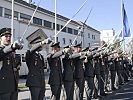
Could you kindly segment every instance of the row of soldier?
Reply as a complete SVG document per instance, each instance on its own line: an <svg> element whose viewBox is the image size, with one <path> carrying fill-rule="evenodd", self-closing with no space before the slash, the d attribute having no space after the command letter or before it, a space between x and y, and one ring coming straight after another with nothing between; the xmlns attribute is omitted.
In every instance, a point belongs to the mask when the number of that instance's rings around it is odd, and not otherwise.
<svg viewBox="0 0 133 100"><path fill-rule="evenodd" d="M69 46L65 46L63 50L60 50L59 42L57 43L52 45L52 53L47 57L50 68L50 74L49 83L51 87L52 93L52 98L59 100L61 91L62 85L63 84L66 91L66 99L69 100L73 100L73 95L75 90L76 94L76 100L83 100L84 89L85 89L87 100L91 100L93 98L99 98L108 95L104 92L108 90L108 84L109 80L111 80L111 90L115 90L125 83L123 82L128 82L128 79L130 75L128 65L129 67L129 63L127 58L125 57L123 58L122 52L119 52L119 53L115 51L107 53L102 52L102 50L95 48L91 50L87 48L82 49L80 44L75 45L72 50ZM118 87L115 86L116 73L117 73L118 79ZM85 86L85 81L87 82L87 86ZM109 79L109 74L111 78ZM76 84L76 89L75 86L75 82Z"/></svg>
<svg viewBox="0 0 133 100"><path fill-rule="evenodd" d="M74 99L73 95L75 90L77 100L83 100L84 89L84 87L86 92L87 98L87 100L91 100L93 97L96 98L103 96L107 96L105 92L107 88L109 72L111 76L111 89L114 90L116 89L115 85L116 71L117 73L119 86L121 86L124 82L128 81L129 71L127 66L128 62L125 58L124 61L122 55L115 52L111 52L107 54L103 53L102 50L98 49L87 49L89 48L83 49L81 48L81 44L78 44L72 47L66 46L65 45L64 49L60 49L59 42L56 43L52 43L51 46L52 49L50 54L47 55L47 58L50 69L49 82L51 89L52 94L51 99L54 100L60 100L61 89L63 88L62 86L63 84L66 94L66 99L68 100L72 100ZM15 73L16 69L14 67L16 63L15 64L15 59L13 55L15 51L16 50L20 50L23 46L16 42L10 45L11 37L11 29L9 28L4 28L0 30L1 45L0 50L0 60L1 64L0 69L0 100L17 100L17 96L18 92L17 87L17 78ZM51 43L51 39L39 40L41 39L36 39L32 41L31 46L29 49L26 53L26 63L28 67L29 72L27 77L26 86L29 87L29 88L31 95L32 100L43 100L45 92L45 88L44 63L44 58L39 52L43 50L43 46ZM85 88L85 81L87 82L87 86Z"/></svg>

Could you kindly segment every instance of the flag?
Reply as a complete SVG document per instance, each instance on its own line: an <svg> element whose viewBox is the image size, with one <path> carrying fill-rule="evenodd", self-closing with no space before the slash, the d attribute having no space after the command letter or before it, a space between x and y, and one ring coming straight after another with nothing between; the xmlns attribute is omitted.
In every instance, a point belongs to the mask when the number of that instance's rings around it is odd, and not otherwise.
<svg viewBox="0 0 133 100"><path fill-rule="evenodd" d="M124 7L124 3L122 3L122 13L123 25L122 30L119 36L122 37L122 36L125 37L130 37L131 36L130 32L130 28L129 28L127 15ZM122 35L122 33L123 33L123 34Z"/></svg>

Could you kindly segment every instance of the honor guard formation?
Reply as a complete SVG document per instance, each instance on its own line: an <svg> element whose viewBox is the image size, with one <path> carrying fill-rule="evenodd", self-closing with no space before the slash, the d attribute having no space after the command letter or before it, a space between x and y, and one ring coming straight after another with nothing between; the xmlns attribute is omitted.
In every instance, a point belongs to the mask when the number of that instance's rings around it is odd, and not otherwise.
<svg viewBox="0 0 133 100"><path fill-rule="evenodd" d="M132 60L128 59L129 55L125 53L119 49L113 50L107 50L108 46L97 47L91 48L87 47L82 49L82 43L77 44L69 46L70 45L65 45L64 47L60 47L60 42L54 42L49 38L43 34L42 30L38 30L26 38L28 40L29 44L28 43L29 49L25 53L25 58L28 69L29 70L26 81L26 86L29 88L32 100L44 100L45 96L46 89L45 82L45 74L44 69L46 69L44 62L44 58L40 52L47 46L51 46L51 52L47 56L48 66L50 70L48 83L50 86L51 92L51 96L50 100L61 100L61 91L63 90L64 95L64 100L84 100L84 94L86 94L86 100L101 98L108 95L108 91L114 91L122 87L133 76L132 69ZM2 28L0 31L0 43L1 41L0 48L0 100L18 100L18 87L19 71L21 64L21 58L14 54L16 50L21 50L23 47L25 45L18 41L11 43L11 28Z"/></svg>

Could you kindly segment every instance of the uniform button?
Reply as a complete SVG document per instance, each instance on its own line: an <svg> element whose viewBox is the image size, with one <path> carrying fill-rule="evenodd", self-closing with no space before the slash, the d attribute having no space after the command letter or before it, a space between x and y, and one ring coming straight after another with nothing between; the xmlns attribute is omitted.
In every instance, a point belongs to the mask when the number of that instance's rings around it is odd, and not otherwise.
<svg viewBox="0 0 133 100"><path fill-rule="evenodd" d="M4 80L6 78L3 77L2 79Z"/></svg>

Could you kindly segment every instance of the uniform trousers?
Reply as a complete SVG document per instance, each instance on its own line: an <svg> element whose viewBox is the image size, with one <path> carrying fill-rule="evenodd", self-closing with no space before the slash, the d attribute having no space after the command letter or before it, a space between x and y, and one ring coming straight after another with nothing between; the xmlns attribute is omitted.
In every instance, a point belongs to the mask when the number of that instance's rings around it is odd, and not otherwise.
<svg viewBox="0 0 133 100"><path fill-rule="evenodd" d="M0 93L0 100L11 100L11 93Z"/></svg>
<svg viewBox="0 0 133 100"><path fill-rule="evenodd" d="M94 77L87 77L84 79L88 82L87 83L88 86L86 91L87 95L87 100L91 100L94 88Z"/></svg>
<svg viewBox="0 0 133 100"><path fill-rule="evenodd" d="M64 86L66 93L66 100L73 100L74 88L74 82L72 81L66 81L64 82Z"/></svg>
<svg viewBox="0 0 133 100"><path fill-rule="evenodd" d="M123 70L117 70L118 80L118 85L121 85L123 82L123 78L122 74Z"/></svg>
<svg viewBox="0 0 133 100"><path fill-rule="evenodd" d="M106 72L102 71L100 73L100 95L102 95L106 92L104 92L105 86L105 73Z"/></svg>
<svg viewBox="0 0 133 100"><path fill-rule="evenodd" d="M110 71L111 75L111 89L114 90L115 88L115 81L116 75L116 71L114 70L115 71Z"/></svg>
<svg viewBox="0 0 133 100"><path fill-rule="evenodd" d="M29 88L31 95L31 100L43 100L45 91L43 88L37 87L29 87Z"/></svg>
<svg viewBox="0 0 133 100"><path fill-rule="evenodd" d="M100 82L101 84L100 80L101 82L100 77L101 77L100 74L94 74L96 75L96 79L94 85L95 83L94 87L95 85L94 90L94 98L97 98L98 95L101 95L99 94L100 92Z"/></svg>
<svg viewBox="0 0 133 100"><path fill-rule="evenodd" d="M51 100L60 100L61 89L61 85L51 85L51 87L52 95Z"/></svg>
<svg viewBox="0 0 133 100"><path fill-rule="evenodd" d="M77 92L79 100L83 100L83 96L84 88L84 80L85 82L84 78L77 78L76 80L76 84L79 89L78 94Z"/></svg>

